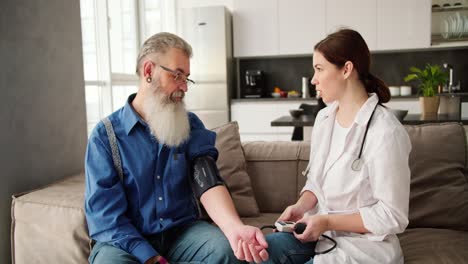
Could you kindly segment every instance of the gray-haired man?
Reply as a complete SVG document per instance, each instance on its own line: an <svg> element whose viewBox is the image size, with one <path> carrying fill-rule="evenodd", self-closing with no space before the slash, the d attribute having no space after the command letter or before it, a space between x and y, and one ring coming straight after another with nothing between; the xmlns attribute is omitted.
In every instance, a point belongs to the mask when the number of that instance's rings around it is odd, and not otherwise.
<svg viewBox="0 0 468 264"><path fill-rule="evenodd" d="M258 228L244 225L237 214L227 189L218 178L215 162L218 152L214 146L216 135L205 128L197 116L186 111L183 100L189 84L191 48L182 38L169 33L158 33L144 43L137 60L137 73L139 77L139 93L130 96L125 106L108 116L116 137L116 141L121 160L123 176L120 180L113 161L112 151L105 124L99 123L90 136L85 160L86 176L85 209L90 235L97 242L91 253L90 263L164 263L168 262L199 263L236 263L242 260L260 262L268 259L264 237ZM219 228L198 219L198 212L191 183L193 176L189 174L196 168L213 171L213 181L209 187L195 191L207 212Z"/></svg>

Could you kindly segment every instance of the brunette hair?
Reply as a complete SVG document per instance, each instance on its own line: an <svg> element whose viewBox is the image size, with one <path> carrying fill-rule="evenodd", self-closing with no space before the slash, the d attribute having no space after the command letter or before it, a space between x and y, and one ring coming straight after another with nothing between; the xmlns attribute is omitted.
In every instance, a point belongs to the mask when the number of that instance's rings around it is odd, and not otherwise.
<svg viewBox="0 0 468 264"><path fill-rule="evenodd" d="M349 29L342 29L329 35L315 45L314 50L319 52L331 63L335 65L339 68L343 67L347 61L351 61L368 93L376 93L379 99L379 103L387 103L390 99L390 92L388 87L384 82L369 71L371 62L370 52L365 41L357 31Z"/></svg>

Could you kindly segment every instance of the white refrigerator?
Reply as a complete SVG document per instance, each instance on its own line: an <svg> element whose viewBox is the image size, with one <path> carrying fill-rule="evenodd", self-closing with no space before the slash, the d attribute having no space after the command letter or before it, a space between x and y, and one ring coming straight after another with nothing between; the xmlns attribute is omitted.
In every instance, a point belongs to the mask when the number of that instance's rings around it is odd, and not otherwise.
<svg viewBox="0 0 468 264"><path fill-rule="evenodd" d="M192 46L193 52L193 56L191 60L191 73L190 78L194 80L196 84L189 88L185 98L187 109L195 113L203 122L208 129L220 126L228 122L230 114L229 109L230 99L229 101L230 90L233 86L233 78L232 37L231 15L228 10L223 6L213 6L211 7L185 8L180 9L178 15L178 35L185 39Z"/></svg>

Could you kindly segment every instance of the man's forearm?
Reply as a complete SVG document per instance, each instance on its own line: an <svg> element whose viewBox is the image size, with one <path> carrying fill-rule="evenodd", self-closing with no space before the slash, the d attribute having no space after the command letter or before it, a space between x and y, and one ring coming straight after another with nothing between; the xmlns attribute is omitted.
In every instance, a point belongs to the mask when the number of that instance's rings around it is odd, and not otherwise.
<svg viewBox="0 0 468 264"><path fill-rule="evenodd" d="M239 217L234 205L231 197L226 187L222 185L218 185L208 190L202 195L200 199L205 209L211 218L220 228L224 233L231 228L237 226L242 225L242 222Z"/></svg>

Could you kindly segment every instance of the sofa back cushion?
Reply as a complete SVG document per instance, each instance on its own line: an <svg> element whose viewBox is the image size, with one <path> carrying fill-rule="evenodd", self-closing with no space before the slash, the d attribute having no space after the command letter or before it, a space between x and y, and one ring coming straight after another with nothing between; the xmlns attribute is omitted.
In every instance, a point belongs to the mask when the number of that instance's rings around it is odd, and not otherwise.
<svg viewBox="0 0 468 264"><path fill-rule="evenodd" d="M12 207L11 237L12 251L12 263L86 263L90 252L90 241L83 207L85 177L82 173L34 191L13 196Z"/></svg>
<svg viewBox="0 0 468 264"><path fill-rule="evenodd" d="M411 184L409 218L409 227L426 227L468 230L468 186L466 174L466 162L467 158L465 130L462 125L455 123L447 123L443 124L430 124L414 126L405 126L412 142L412 150L409 161L411 172Z"/></svg>
<svg viewBox="0 0 468 264"><path fill-rule="evenodd" d="M247 163L247 169L252 181L252 186L255 192L259 207L261 212L266 213L281 213L287 206L296 202L297 198L297 179L298 169L297 162L299 150L299 142L265 142L257 141L255 142L244 142L243 146Z"/></svg>
<svg viewBox="0 0 468 264"><path fill-rule="evenodd" d="M260 213L251 184L251 181L246 169L246 162L240 139L239 130L237 122L231 122L218 128L214 128L213 131L217 133L216 144L219 154L217 165L221 176L224 180L231 193L234 204L240 216L247 217L258 216Z"/></svg>
<svg viewBox="0 0 468 264"><path fill-rule="evenodd" d="M446 123L442 124L428 124L413 126L405 126L411 139L412 147L409 162L411 173L409 224L410 228L420 227L468 230L468 185L466 165L467 156L465 131L462 125L455 123ZM247 168L258 203L261 212L281 213L285 207L297 201L298 195L305 183L306 179L301 173L307 165L310 151L310 142L243 142L244 151L247 162Z"/></svg>

